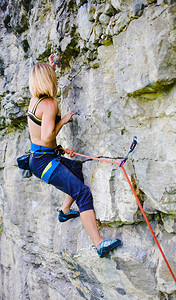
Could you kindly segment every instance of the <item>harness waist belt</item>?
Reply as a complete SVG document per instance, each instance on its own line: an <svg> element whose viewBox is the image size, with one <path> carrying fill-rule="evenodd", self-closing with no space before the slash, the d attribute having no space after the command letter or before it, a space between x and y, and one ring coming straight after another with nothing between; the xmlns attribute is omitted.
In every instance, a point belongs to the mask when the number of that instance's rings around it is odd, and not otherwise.
<svg viewBox="0 0 176 300"><path fill-rule="evenodd" d="M47 183L49 183L50 178L52 174L56 168L59 164L60 162L60 158L55 158L51 161L50 161L43 171L41 177L41 179Z"/></svg>
<svg viewBox="0 0 176 300"><path fill-rule="evenodd" d="M40 152L42 154L46 153L55 154L55 149L50 148L46 147L31 143L31 152Z"/></svg>

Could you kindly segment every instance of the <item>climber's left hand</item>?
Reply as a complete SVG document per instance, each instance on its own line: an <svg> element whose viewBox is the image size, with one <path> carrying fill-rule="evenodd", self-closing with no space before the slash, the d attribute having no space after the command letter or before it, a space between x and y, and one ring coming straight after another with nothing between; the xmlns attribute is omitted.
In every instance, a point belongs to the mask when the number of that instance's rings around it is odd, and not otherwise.
<svg viewBox="0 0 176 300"><path fill-rule="evenodd" d="M56 66L54 60L55 54L51 54L49 57L49 63L51 67L52 67L54 71L56 70Z"/></svg>

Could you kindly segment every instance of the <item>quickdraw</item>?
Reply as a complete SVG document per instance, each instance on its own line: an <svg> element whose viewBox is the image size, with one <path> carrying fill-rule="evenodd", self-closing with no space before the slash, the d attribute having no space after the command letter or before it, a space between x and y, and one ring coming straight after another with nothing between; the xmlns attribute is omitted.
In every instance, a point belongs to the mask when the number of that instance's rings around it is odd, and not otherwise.
<svg viewBox="0 0 176 300"><path fill-rule="evenodd" d="M124 164L127 160L129 155L132 151L134 151L135 148L137 144L137 138L138 137L134 136L133 141L130 147L130 149L128 153L125 157L121 162L119 166L120 168L123 164L124 166Z"/></svg>

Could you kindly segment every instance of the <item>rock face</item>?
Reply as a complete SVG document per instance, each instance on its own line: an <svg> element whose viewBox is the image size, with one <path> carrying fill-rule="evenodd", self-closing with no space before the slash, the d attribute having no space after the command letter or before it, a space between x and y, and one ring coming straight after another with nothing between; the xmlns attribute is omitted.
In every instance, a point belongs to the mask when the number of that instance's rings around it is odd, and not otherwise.
<svg viewBox="0 0 176 300"><path fill-rule="evenodd" d="M50 300L75 299L138 300L171 300L176 299L176 286L142 216L135 199L121 170L117 165L83 159L83 168L86 183L92 190L97 220L103 238L116 237L122 239L123 245L104 258L100 260L79 218L62 224L58 222L56 209L64 202L64 194L36 178L22 179L17 167L16 158L29 149L30 145L27 126L26 113L30 97L28 85L28 75L31 65L40 61L47 61L50 54L55 52L62 62L57 69L58 85L58 98L63 116L69 109L75 113L72 124L64 127L58 137L58 143L84 154L103 157L119 162L127 153L134 134L138 139L138 146L125 165L128 174L160 244L174 273L176 274L176 131L176 70L176 6L175 1L116 0L106 1L81 0L29 1L9 1L3 0L0 5L1 46L0 51L0 129L0 179L0 215L3 221L3 230L0 234L0 295L3 300L45 299Z"/></svg>

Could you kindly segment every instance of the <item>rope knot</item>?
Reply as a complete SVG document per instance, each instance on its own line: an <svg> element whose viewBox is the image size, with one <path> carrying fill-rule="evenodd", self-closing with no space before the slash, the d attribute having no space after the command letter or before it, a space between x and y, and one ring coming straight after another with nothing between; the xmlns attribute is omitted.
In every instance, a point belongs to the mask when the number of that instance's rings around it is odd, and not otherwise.
<svg viewBox="0 0 176 300"><path fill-rule="evenodd" d="M70 155L71 159L72 158L75 156L76 152L74 149L70 149L66 148L65 151L66 153Z"/></svg>

